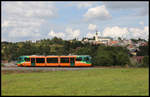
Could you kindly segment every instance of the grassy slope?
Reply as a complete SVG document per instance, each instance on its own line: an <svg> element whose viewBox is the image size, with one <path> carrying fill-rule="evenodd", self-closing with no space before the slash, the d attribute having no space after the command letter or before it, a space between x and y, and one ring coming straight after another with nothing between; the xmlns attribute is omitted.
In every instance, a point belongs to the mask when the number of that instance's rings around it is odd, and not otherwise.
<svg viewBox="0 0 150 97"><path fill-rule="evenodd" d="M96 69L77 71L55 71L30 73L10 74L3 74L2 77L2 95L149 95L148 92L148 72L149 70L145 68L136 68L132 69Z"/></svg>

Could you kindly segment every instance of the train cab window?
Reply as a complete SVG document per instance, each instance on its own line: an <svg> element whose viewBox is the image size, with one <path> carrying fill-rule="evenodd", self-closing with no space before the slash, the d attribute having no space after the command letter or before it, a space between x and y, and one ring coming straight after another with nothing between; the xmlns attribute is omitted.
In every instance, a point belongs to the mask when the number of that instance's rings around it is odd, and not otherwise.
<svg viewBox="0 0 150 97"><path fill-rule="evenodd" d="M69 63L69 58L61 58L60 61L62 63Z"/></svg>
<svg viewBox="0 0 150 97"><path fill-rule="evenodd" d="M25 58L25 61L28 62L30 61L30 58Z"/></svg>
<svg viewBox="0 0 150 97"><path fill-rule="evenodd" d="M85 61L89 61L89 57L85 57L84 59Z"/></svg>
<svg viewBox="0 0 150 97"><path fill-rule="evenodd" d="M19 58L17 58L18 63L19 62L23 60L20 56Z"/></svg>
<svg viewBox="0 0 150 97"><path fill-rule="evenodd" d="M36 63L45 63L45 58L36 58Z"/></svg>
<svg viewBox="0 0 150 97"><path fill-rule="evenodd" d="M76 61L82 61L82 57L78 57L77 56Z"/></svg>
<svg viewBox="0 0 150 97"><path fill-rule="evenodd" d="M23 59L20 57L16 59L19 61L21 61Z"/></svg>
<svg viewBox="0 0 150 97"><path fill-rule="evenodd" d="M58 63L58 58L47 58L47 63Z"/></svg>

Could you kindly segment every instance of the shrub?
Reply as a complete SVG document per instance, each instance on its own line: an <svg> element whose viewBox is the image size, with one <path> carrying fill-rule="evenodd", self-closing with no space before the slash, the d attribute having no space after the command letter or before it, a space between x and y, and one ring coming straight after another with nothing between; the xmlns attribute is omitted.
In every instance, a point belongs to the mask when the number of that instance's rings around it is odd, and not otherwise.
<svg viewBox="0 0 150 97"><path fill-rule="evenodd" d="M137 51L137 56L148 56L149 52L149 46L140 46L139 49L138 53Z"/></svg>
<svg viewBox="0 0 150 97"><path fill-rule="evenodd" d="M141 63L141 67L149 67L149 56L144 56L144 57Z"/></svg>
<svg viewBox="0 0 150 97"><path fill-rule="evenodd" d="M123 66L129 63L130 61L129 62L129 57L127 52L128 51L121 47L113 47L99 46L94 57L93 58L93 65L104 65L102 66L106 65L104 66L116 65Z"/></svg>
<svg viewBox="0 0 150 97"><path fill-rule="evenodd" d="M116 58L117 61L116 64L122 66L129 63L129 58L127 54L123 52L118 52L118 54L116 56L117 60Z"/></svg>
<svg viewBox="0 0 150 97"><path fill-rule="evenodd" d="M3 64L1 64L1 66L6 66Z"/></svg>

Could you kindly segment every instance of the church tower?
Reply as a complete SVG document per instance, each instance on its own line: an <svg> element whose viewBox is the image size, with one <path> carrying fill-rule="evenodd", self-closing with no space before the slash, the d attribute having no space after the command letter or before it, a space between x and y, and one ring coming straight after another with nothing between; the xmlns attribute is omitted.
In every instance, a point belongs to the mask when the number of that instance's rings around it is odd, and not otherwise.
<svg viewBox="0 0 150 97"><path fill-rule="evenodd" d="M96 30L95 41L98 41L98 34Z"/></svg>

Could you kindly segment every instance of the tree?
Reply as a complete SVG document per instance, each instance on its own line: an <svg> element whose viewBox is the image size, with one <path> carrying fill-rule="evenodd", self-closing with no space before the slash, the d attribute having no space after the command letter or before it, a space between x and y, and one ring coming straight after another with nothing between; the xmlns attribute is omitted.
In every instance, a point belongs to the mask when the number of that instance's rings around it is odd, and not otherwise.
<svg viewBox="0 0 150 97"><path fill-rule="evenodd" d="M144 57L142 61L142 66L144 67L148 67L149 65L149 56L144 56Z"/></svg>
<svg viewBox="0 0 150 97"><path fill-rule="evenodd" d="M51 40L52 44L64 44L63 40L60 38L55 37Z"/></svg>
<svg viewBox="0 0 150 97"><path fill-rule="evenodd" d="M90 55L91 51L91 49L87 47L81 47L83 48L80 47L76 49L75 48L74 54L81 55Z"/></svg>
<svg viewBox="0 0 150 97"><path fill-rule="evenodd" d="M138 43L138 40L136 39L131 39L132 42L137 43Z"/></svg>
<svg viewBox="0 0 150 97"><path fill-rule="evenodd" d="M121 65L121 66L125 65L129 63L129 58L128 54L123 52L119 52L116 57L116 61L117 59L116 63L115 61L116 65Z"/></svg>
<svg viewBox="0 0 150 97"><path fill-rule="evenodd" d="M118 40L121 41L122 40L121 37L118 37Z"/></svg>
<svg viewBox="0 0 150 97"><path fill-rule="evenodd" d="M129 63L129 57L126 49L124 49L121 47L113 47L99 46L95 54L95 57L93 57L93 61L94 65L103 65L108 66L112 65L110 66L114 65L117 65L124 66L124 65Z"/></svg>
<svg viewBox="0 0 150 97"><path fill-rule="evenodd" d="M145 41L146 43L146 40L144 39L138 38L138 41Z"/></svg>
<svg viewBox="0 0 150 97"><path fill-rule="evenodd" d="M137 56L148 56L149 54L149 46L140 46L139 49L138 53L137 51Z"/></svg>
<svg viewBox="0 0 150 97"><path fill-rule="evenodd" d="M68 55L69 54L71 49L71 45L69 41L65 41L64 44L64 53Z"/></svg>

